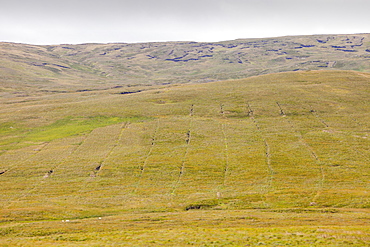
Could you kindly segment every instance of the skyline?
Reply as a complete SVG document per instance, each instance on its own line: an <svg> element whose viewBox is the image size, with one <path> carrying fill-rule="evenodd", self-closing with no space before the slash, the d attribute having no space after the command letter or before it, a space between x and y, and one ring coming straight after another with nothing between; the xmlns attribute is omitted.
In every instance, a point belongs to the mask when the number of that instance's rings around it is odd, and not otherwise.
<svg viewBox="0 0 370 247"><path fill-rule="evenodd" d="M147 42L180 41L212 42L248 38L262 38L284 36L327 34L344 34L369 33L370 29L367 24L370 23L370 16L366 13L370 6L370 2L366 0L255 0L187 0L151 0L108 0L104 1L96 0L65 1L39 0L32 1L22 0L12 0L2 4L0 12L0 41L43 45L60 44L105 43L136 43Z"/></svg>

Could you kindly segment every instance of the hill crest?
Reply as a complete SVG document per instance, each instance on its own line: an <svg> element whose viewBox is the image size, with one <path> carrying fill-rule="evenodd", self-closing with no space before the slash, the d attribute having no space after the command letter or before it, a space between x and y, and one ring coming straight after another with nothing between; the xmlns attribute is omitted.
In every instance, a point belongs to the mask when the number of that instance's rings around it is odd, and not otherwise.
<svg viewBox="0 0 370 247"><path fill-rule="evenodd" d="M0 43L0 72L3 77L1 92L13 92L26 88L37 91L52 91L57 92L72 91L120 86L138 86L163 85L177 83L200 83L231 79L236 79L265 74L289 71L316 70L352 70L370 72L370 34L353 34L351 35L326 35L292 36L258 39L241 39L219 42L181 42L129 43L63 45L42 46L10 43Z"/></svg>

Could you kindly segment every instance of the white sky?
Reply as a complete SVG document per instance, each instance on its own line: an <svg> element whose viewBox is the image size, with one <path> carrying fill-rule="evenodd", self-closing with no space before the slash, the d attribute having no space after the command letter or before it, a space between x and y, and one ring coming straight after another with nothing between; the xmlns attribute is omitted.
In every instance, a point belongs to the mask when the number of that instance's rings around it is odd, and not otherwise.
<svg viewBox="0 0 370 247"><path fill-rule="evenodd" d="M0 0L0 41L16 42L34 44L59 44L128 42L179 41L219 41L246 38L273 37L289 35L370 33L370 0L57 0Z"/></svg>

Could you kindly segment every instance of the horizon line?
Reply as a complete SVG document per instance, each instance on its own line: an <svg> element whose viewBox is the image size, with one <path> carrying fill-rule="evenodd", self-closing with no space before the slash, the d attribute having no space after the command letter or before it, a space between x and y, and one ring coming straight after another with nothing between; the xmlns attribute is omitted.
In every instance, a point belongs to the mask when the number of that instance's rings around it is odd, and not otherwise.
<svg viewBox="0 0 370 247"><path fill-rule="evenodd" d="M148 41L126 42L122 41L102 42L96 42L90 41L92 42L72 43L67 43L45 44L41 44L31 43L12 41L0 41L0 43L18 44L23 45L45 46L49 46L72 45L81 45L98 44L102 45L107 44L137 44L160 43L179 43L183 42L190 43L194 42L195 43L218 43L231 41L242 40L266 39L292 37L317 36L335 35L339 36L340 35L366 35L370 34L370 33L364 33L360 32L362 33L338 33L316 34L305 34L293 35L269 36L264 37L244 38L228 39L224 40L214 41L206 41L184 40L178 40L156 41Z"/></svg>

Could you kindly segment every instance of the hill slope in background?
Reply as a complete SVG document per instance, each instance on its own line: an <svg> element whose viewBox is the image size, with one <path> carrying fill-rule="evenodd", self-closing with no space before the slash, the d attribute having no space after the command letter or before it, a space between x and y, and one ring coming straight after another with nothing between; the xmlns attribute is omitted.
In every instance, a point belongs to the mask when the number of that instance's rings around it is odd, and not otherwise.
<svg viewBox="0 0 370 247"><path fill-rule="evenodd" d="M111 242L127 245L168 246L195 245L256 245L345 246L351 244L364 247L369 240L369 173L370 74L351 71L299 71L258 76L245 79L187 85L175 85L129 94L116 94L118 89L72 92L37 97L25 96L20 100L3 97L0 111L1 133L0 179L1 185L0 235L5 244L22 245L63 245L72 244L104 245ZM65 83L84 74L89 79L95 70L103 70L114 78L107 69L110 61L82 55L82 46L71 46L79 59L91 64L91 70L67 74L64 68L54 68L64 72L50 71L51 65L23 65L37 67L39 73L44 70L60 74ZM212 62L213 56L186 62L166 61L165 55L150 53L158 58L146 58L152 48L143 48L142 58L126 59L134 63L159 60L175 66L168 70L198 62L200 67ZM95 45L95 53L106 52L102 57L112 56L121 50L105 50L119 45ZM65 57L73 50L61 47L45 47L55 54L65 52ZM348 57L349 62L354 53L335 48L324 48ZM360 55L364 40L355 38L350 40ZM316 46L330 46L335 39L316 41ZM211 50L219 49L226 53L236 48L220 46ZM69 59L57 65L73 67ZM294 49L297 54L314 47ZM293 57L287 61L303 63L301 59ZM315 45L303 41L299 44ZM50 56L50 64L56 59Z"/></svg>
<svg viewBox="0 0 370 247"><path fill-rule="evenodd" d="M211 43L183 42L144 43L132 44L92 44L41 46L9 43L0 43L0 63L1 85L0 92L3 96L16 93L23 96L25 88L28 94L36 92L60 92L97 89L107 89L117 87L158 85L177 83L198 83L230 79L235 79L264 74L288 71L311 70L330 70L337 69L370 72L370 34L357 34L355 35L328 35L298 36L260 39L248 39Z"/></svg>

